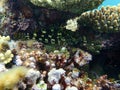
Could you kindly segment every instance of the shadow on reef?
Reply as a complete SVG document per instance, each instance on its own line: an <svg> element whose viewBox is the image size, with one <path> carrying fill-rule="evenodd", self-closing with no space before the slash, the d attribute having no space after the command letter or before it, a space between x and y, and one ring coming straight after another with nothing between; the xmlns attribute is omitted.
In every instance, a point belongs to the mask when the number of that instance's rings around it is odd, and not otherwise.
<svg viewBox="0 0 120 90"><path fill-rule="evenodd" d="M114 39L110 41L108 45L106 46L108 47L103 48L100 53L100 54L95 55L93 56L93 60L94 61L90 62L90 70L95 72L99 75L104 74L106 74L111 78L119 79L120 78L119 76L120 72L119 74L120 70L120 44L119 35L120 34L116 35Z"/></svg>
<svg viewBox="0 0 120 90"><path fill-rule="evenodd" d="M28 0L25 1L21 0L8 0L7 4L6 5L5 20L2 20L6 22L2 22L0 34L5 36L7 35L11 36L11 38L15 40L22 39L31 39L35 34L36 38L34 38L45 43L59 43L59 41L64 41L64 38L61 38L66 35L62 35L63 30L59 30L61 29L60 26L63 27L61 26L67 22L65 21L76 16L77 15L69 12L60 11L55 9L50 9L43 7L39 7L34 5Z"/></svg>

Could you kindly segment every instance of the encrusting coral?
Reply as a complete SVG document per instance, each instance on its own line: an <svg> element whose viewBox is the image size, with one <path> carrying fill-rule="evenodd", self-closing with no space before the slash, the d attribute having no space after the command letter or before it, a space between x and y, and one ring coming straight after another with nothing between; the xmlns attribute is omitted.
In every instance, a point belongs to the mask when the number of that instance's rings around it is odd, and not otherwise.
<svg viewBox="0 0 120 90"><path fill-rule="evenodd" d="M104 0L87 0L89 1L81 0L30 0L32 3L38 6L44 6L42 7L52 8L60 10L67 11L75 13L79 13L80 14L82 12L89 10L91 10L98 7Z"/></svg>
<svg viewBox="0 0 120 90"><path fill-rule="evenodd" d="M96 31L101 32L118 32L120 29L120 19L119 21L120 17L120 5L116 6L111 6L103 7L99 10L88 11L83 13L82 14L80 17L80 19L78 19L78 23L80 27L81 28L85 28Z"/></svg>
<svg viewBox="0 0 120 90"><path fill-rule="evenodd" d="M7 71L0 73L0 90L9 90L7 89L12 90L13 90L13 89L17 84L18 82L24 78L28 70L28 69L22 66L18 67L15 67L11 69L10 69Z"/></svg>
<svg viewBox="0 0 120 90"><path fill-rule="evenodd" d="M6 36L0 36L0 62L3 62L5 64L9 63L12 59L13 55L10 49L9 48L8 42L10 39L10 37L8 36L4 37Z"/></svg>

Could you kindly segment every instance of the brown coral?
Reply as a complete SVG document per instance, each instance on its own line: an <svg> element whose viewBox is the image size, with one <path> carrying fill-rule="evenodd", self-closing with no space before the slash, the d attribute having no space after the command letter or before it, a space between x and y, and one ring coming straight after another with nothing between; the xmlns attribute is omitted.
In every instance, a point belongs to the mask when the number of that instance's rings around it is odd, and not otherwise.
<svg viewBox="0 0 120 90"><path fill-rule="evenodd" d="M100 32L118 32L120 29L120 19L119 21L120 17L120 7L119 5L117 6L111 6L103 7L99 10L95 10L86 12L81 15L79 20L78 21L81 28L83 28L92 29L96 31L97 30Z"/></svg>

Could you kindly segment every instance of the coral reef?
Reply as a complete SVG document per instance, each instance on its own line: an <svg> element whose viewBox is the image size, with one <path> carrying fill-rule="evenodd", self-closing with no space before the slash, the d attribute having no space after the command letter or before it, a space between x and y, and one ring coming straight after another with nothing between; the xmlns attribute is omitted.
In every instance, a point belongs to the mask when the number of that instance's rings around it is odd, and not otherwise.
<svg viewBox="0 0 120 90"><path fill-rule="evenodd" d="M56 28L57 26L59 27L58 23L62 23L66 21L72 14L66 13L61 11L48 9L46 8L37 7L33 5L26 3L26 1L21 0L13 1L9 0L9 2L7 2L5 13L2 16L1 14L0 34L3 35L10 35L11 38L15 40L18 39L24 39L24 40L29 38L30 40L35 34L38 35L34 38L41 41L45 43L58 43L60 41L64 42L63 37L59 29L61 28ZM53 16L55 17L52 17ZM53 33L55 34L52 34Z"/></svg>
<svg viewBox="0 0 120 90"><path fill-rule="evenodd" d="M70 58L70 53L66 47L63 47L59 50L54 50L54 52L52 52L43 48L43 45L38 42L34 41L31 42L33 42L31 46L29 42L29 44L24 42L24 41L18 41L16 45L17 45L16 52L17 50L17 55L15 56L16 58L14 59L14 63L18 66L22 65L33 68L38 68L45 69L40 67L42 66L39 66L39 64L42 64L44 66L46 64L50 65L48 64L52 63L50 64L55 63L56 65L54 66L59 67L65 66L66 62L64 61ZM73 62L75 62L77 65L81 67L89 63L92 59L91 53L90 55L89 53L82 51L84 50L79 50L75 53L74 58L72 62L72 59L71 58L70 65ZM50 53L45 53L48 51ZM36 65L38 62L38 66L36 66ZM52 61L47 60L49 59ZM27 42L28 42L30 41L25 41ZM37 45L34 44L38 43L37 44ZM50 57L52 58L49 58Z"/></svg>
<svg viewBox="0 0 120 90"><path fill-rule="evenodd" d="M120 42L120 6L112 6L102 7L100 10L96 9L104 0L43 0L1 0L0 3L0 90L29 90L33 89L37 90L41 89L50 90L58 89L56 90L67 90L71 89L76 90L116 90L120 88L119 82L109 78L111 78L113 78L120 79L118 75L120 72L119 68ZM67 26L64 25L67 19ZM107 78L106 72L110 77ZM94 62L95 65L90 63ZM99 52L101 54L95 54ZM109 68L111 70L108 72ZM12 38L12 40L9 39Z"/></svg>
<svg viewBox="0 0 120 90"><path fill-rule="evenodd" d="M3 62L5 64L9 63L12 59L13 55L10 49L9 48L8 42L10 39L10 37L8 36L4 37L6 36L0 36L0 62Z"/></svg>
<svg viewBox="0 0 120 90"><path fill-rule="evenodd" d="M79 20L78 19L78 23L80 27L80 28L84 29L84 28L88 29L93 30L96 32L110 33L113 32L119 32L120 28L120 19L119 21L120 17L120 5L116 6L111 6L103 7L99 10L95 10L82 13Z"/></svg>
<svg viewBox="0 0 120 90"><path fill-rule="evenodd" d="M68 30L75 31L78 29L78 21L77 23L78 18L77 16L77 18L68 20L66 24L68 24L64 27Z"/></svg>
<svg viewBox="0 0 120 90"><path fill-rule="evenodd" d="M0 74L0 78L1 76L0 81L0 90L7 90L5 89L13 90L13 89L17 84L18 82L24 78L26 73L27 73L27 68L21 66L19 67L15 67L11 69L7 69L9 70L1 73Z"/></svg>
<svg viewBox="0 0 120 90"><path fill-rule="evenodd" d="M67 46L74 46L79 47L94 53L99 53L103 46L105 45L103 43L105 40L110 38L105 38L102 36L101 38L101 32L118 32L119 30L119 6L111 7L104 7L100 9L102 10L96 10L85 12L83 11L91 10L91 8L87 9L85 9L83 9L88 7L92 4L94 5L98 3L96 2L101 2L102 4L102 1L93 1L89 0L90 1L86 3L92 3L91 4L87 4L82 4L87 2L85 1L75 1L75 2L80 2L80 7L83 7L79 9L82 14L74 19L73 17L78 16L77 14L73 14L66 12L58 11L61 9L55 10L57 9L48 9L45 5L45 8L41 7L34 6L29 0L25 1L21 0L16 0L18 1L11 1L7 2L6 13L1 20L1 29L0 31L1 35L10 35L12 39L32 39L32 38L36 39L41 42L48 44L54 49L55 45L58 47L62 45ZM71 19L67 21L67 25L68 24L65 28L72 31L68 31L64 29L64 25L63 25L66 20L67 19ZM44 2L49 2L47 1L41 1L41 3ZM50 1L51 3L55 3L56 2ZM70 3L73 3L74 1L71 1ZM67 0L66 3L68 2L69 5L69 2ZM87 5L87 6L81 6L83 5ZM58 3L62 3L60 2L58 1ZM77 4L75 3L73 4L75 5ZM77 31L75 30L80 29ZM74 6L73 9L75 9ZM113 22L110 21L113 20ZM53 7L56 8L58 7Z"/></svg>
<svg viewBox="0 0 120 90"><path fill-rule="evenodd" d="M6 19L5 17L1 22L1 34L4 35L11 35L9 36L15 35L19 32L24 32L24 33L30 30L30 28L32 33L33 28L35 31L36 23L33 19L26 19L23 15L18 12L17 15L19 13L20 14L17 18L15 15L11 15L15 13L12 13L7 16L6 15Z"/></svg>
<svg viewBox="0 0 120 90"><path fill-rule="evenodd" d="M48 52L45 48L43 44L34 40L29 40L27 41L17 41L12 44L17 46L12 49L12 51L14 58L12 58L12 62L8 62L8 63L12 63L12 67L13 68L9 69L4 66L4 64L0 64L1 65L0 74L0 90L4 90L8 89L12 90L19 89L25 90L34 89L44 89L42 88L49 90L57 88L58 89L62 88L63 90L71 88L77 90L79 89L84 90L91 90L96 89L94 90L101 89L116 90L120 85L117 81L109 81L111 80L107 78L107 75L100 76L99 78L90 79L89 77L89 73L87 73L89 62L91 62L92 58L92 55L78 48L74 50L70 49L70 51L68 48L64 47ZM6 37L4 37L5 39L6 41ZM8 39L7 40L10 38L8 37L7 36ZM3 38L2 35L1 38ZM84 69L87 68L87 70Z"/></svg>
<svg viewBox="0 0 120 90"><path fill-rule="evenodd" d="M97 53L104 47L106 46L105 43L106 42L108 42L113 39L110 38L114 38L115 34L118 33L119 33L120 29L120 7L119 5L117 6L111 6L103 7L99 10L96 9L91 11L84 12L79 16L75 18L68 20L66 24L68 25L65 26L66 30L75 31L74 32L73 36L72 37L74 36L75 38L74 33L77 36L75 39L75 40L79 46L77 47L81 47L86 49L87 50ZM80 38L77 38L78 36ZM67 32L69 31L65 31Z"/></svg>
<svg viewBox="0 0 120 90"><path fill-rule="evenodd" d="M0 22L1 23L0 28L1 29L0 32L1 35L9 35L11 36L17 34L17 32L25 32L29 30L33 31L32 30L34 29L35 31L36 27L36 23L34 19L32 18L30 17L32 17L32 13L30 8L27 7L29 6L25 6L23 2L22 4L22 2L18 0L16 1L12 1L8 0L7 3L6 1L4 7L5 11L6 12L2 12L3 15ZM23 4L23 6L20 5ZM18 3L20 2L21 4Z"/></svg>
<svg viewBox="0 0 120 90"><path fill-rule="evenodd" d="M70 0L72 1L64 0L29 0L36 5L49 8L52 8L64 11L68 11L74 13L80 14L85 11L90 10L91 10L98 7L104 0L90 0L86 2L87 1L81 0Z"/></svg>
<svg viewBox="0 0 120 90"><path fill-rule="evenodd" d="M28 71L25 76L27 78L33 82L31 83L36 83L37 79L41 77L39 76L41 76L39 71L38 70L34 70L33 68L29 70Z"/></svg>
<svg viewBox="0 0 120 90"><path fill-rule="evenodd" d="M65 45L69 45L76 46L77 43L77 46L80 42L81 44L79 45L82 46L86 45L86 47L88 47L92 44L85 43L82 44L81 42L84 42L83 37L84 39L84 33L80 34L77 32L65 31L63 27L59 22L64 23L66 19L69 19L70 17L74 17L76 14L75 15L70 13L66 13L61 11L61 12L56 10L44 8L39 8L32 5L27 4L25 4L29 2L29 0L27 1L21 1L17 0L16 2L14 1L10 1L8 2L8 6L10 9L5 13L10 13L12 14L7 14L7 16L3 19L1 23L2 26L0 32L1 30L2 35L10 35L12 39L29 39L33 38L38 40L46 44L51 44L55 45L55 44L59 45L63 44ZM67 22L69 24L66 28L71 30L71 26L72 27L72 31L74 31L76 30L78 25L76 21L80 17L78 17L72 21L74 21L74 23L71 23L72 19ZM95 51L96 48L95 49L92 45L91 47L86 50L90 49L88 50L97 52L98 50ZM93 3L93 4L98 2L100 1L90 1L86 3ZM89 7L87 4L82 4L86 2L84 1L80 1L81 5L86 5ZM97 47L99 50L99 45L94 44L94 47L95 47ZM81 13L87 10L81 10ZM17 10L13 7L17 7L18 10ZM31 22L33 22L32 24L31 26ZM76 4L77 3L73 4L76 5ZM85 7L83 6L82 6L80 7ZM26 13L29 12L29 14ZM51 16L55 15L54 16L54 17ZM73 35L76 34L76 36ZM71 2L72 3L75 1ZM66 2L68 2L67 0ZM101 0L100 2L102 2ZM78 10L77 8L76 10ZM73 11L75 11L74 9ZM57 15L57 19L56 17ZM7 28L6 26L7 24ZM96 41L95 43L97 43ZM19 3L21 4L18 4ZM32 9L33 8L35 9ZM90 11L90 8L89 9ZM91 48L92 47L92 50Z"/></svg>

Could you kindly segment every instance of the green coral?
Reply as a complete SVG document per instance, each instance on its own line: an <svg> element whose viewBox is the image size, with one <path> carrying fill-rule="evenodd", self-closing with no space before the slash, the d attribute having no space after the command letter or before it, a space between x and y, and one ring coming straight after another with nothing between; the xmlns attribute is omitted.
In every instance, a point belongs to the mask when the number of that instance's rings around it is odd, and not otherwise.
<svg viewBox="0 0 120 90"><path fill-rule="evenodd" d="M119 5L117 6L111 6L103 7L99 10L95 10L82 13L82 14L79 19L78 22L78 23L80 27L81 28L85 28L99 32L110 32L108 33L112 32L116 32L120 31L120 7Z"/></svg>
<svg viewBox="0 0 120 90"><path fill-rule="evenodd" d="M79 45L77 46L85 49L91 52L99 53L99 52L104 46L103 42L107 40L109 40L111 35L110 34L116 33L120 31L120 5L116 6L111 6L103 7L99 10L94 10L85 12L80 15L80 16L73 19L68 20L66 24L68 24L65 27L67 31L65 32L69 32L68 30L74 31L72 37L75 37L75 40L71 39L72 43L75 43L76 41L76 45ZM70 33L69 35L71 35Z"/></svg>
<svg viewBox="0 0 120 90"><path fill-rule="evenodd" d="M98 7L104 0L86 0L88 1L84 0L30 0L32 3L38 6L44 6L42 7L52 8L64 11L67 11L80 14L81 13L88 10L91 10Z"/></svg>

